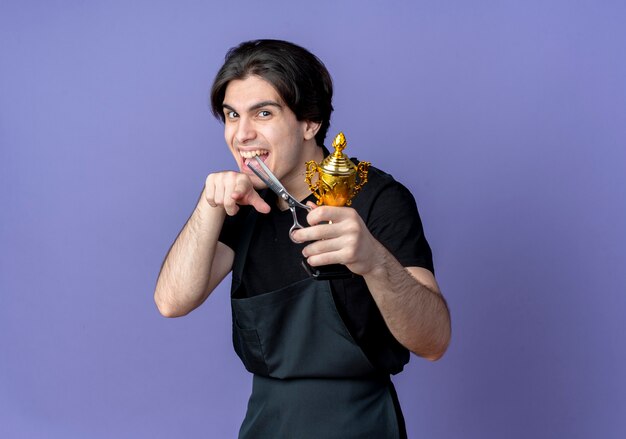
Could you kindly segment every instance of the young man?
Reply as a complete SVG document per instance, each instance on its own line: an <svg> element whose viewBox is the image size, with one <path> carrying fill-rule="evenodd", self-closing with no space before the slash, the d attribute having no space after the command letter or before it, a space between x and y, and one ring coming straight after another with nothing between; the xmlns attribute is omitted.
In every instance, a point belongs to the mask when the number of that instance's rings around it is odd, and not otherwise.
<svg viewBox="0 0 626 439"><path fill-rule="evenodd" d="M391 176L371 167L368 182L349 207L320 206L307 213L301 210L301 222L311 225L294 233L297 244L288 239L292 219L285 202L274 195L248 168L248 161L259 155L291 194L306 204L314 199L304 179L305 161L321 162L328 151L323 145L332 112L332 81L325 67L314 55L300 47L284 41L262 40L243 43L230 51L212 86L211 101L213 112L225 122L225 139L239 170L209 174L197 206L167 254L156 285L155 300L160 312L167 317L183 316L199 306L232 269L233 344L245 367L255 375L247 413L240 430L239 438L400 438L406 436L402 414L389 376L401 371L411 352L434 361L444 354L450 339L450 316L433 274L432 258L412 195ZM312 279L301 266L303 256L311 266L343 264L357 277L324 281Z"/></svg>

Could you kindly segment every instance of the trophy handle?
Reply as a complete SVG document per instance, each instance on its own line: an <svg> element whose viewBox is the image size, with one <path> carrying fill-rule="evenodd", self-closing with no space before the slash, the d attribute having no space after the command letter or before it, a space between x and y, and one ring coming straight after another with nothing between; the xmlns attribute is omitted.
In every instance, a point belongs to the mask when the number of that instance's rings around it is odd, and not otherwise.
<svg viewBox="0 0 626 439"><path fill-rule="evenodd" d="M368 169L371 164L370 162L360 161L357 167L357 171L359 179L359 183L354 186L353 192L353 196L357 194L363 186L367 183L368 179Z"/></svg>
<svg viewBox="0 0 626 439"><path fill-rule="evenodd" d="M318 164L313 160L306 162L305 181L311 191L317 199L317 204L321 206L322 199L318 192L319 180L314 186L312 183L312 178L314 174L318 171Z"/></svg>

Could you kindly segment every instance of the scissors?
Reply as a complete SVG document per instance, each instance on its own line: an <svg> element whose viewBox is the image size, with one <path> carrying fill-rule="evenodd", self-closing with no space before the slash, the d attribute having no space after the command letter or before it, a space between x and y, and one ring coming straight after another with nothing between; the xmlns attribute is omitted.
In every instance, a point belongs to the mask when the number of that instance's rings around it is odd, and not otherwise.
<svg viewBox="0 0 626 439"><path fill-rule="evenodd" d="M294 240L292 235L295 230L305 228L298 221L296 213L296 206L311 212L312 208L300 202L291 195L274 175L261 159L259 156L255 156L254 159L248 162L248 167L274 192L287 203L291 212L293 219L293 224L289 231L289 236L292 241L297 243L298 241Z"/></svg>

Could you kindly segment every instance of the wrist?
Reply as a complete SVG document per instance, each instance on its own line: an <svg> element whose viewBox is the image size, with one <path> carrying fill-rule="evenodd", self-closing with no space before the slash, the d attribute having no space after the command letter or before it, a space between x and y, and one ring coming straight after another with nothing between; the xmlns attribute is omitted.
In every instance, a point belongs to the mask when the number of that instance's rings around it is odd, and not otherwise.
<svg viewBox="0 0 626 439"><path fill-rule="evenodd" d="M366 272L362 274L365 277L380 278L386 276L388 272L388 267L390 254L386 248L382 244L376 240L374 240L373 251L369 258L371 264L369 268Z"/></svg>
<svg viewBox="0 0 626 439"><path fill-rule="evenodd" d="M217 221L223 222L226 215L226 211L222 205L211 206L205 197L204 190L196 206L192 215L197 221L201 224L213 223Z"/></svg>

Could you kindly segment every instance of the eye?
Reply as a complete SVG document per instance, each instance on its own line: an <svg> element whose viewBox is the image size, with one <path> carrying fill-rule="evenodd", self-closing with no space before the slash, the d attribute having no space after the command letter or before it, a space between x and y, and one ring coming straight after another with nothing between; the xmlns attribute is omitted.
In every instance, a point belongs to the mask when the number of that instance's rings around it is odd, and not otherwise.
<svg viewBox="0 0 626 439"><path fill-rule="evenodd" d="M272 113L270 111L266 110L262 110L257 114L262 118L266 118L270 117Z"/></svg>
<svg viewBox="0 0 626 439"><path fill-rule="evenodd" d="M239 117L238 113L234 111L229 111L225 113L227 119L232 120L238 117Z"/></svg>

